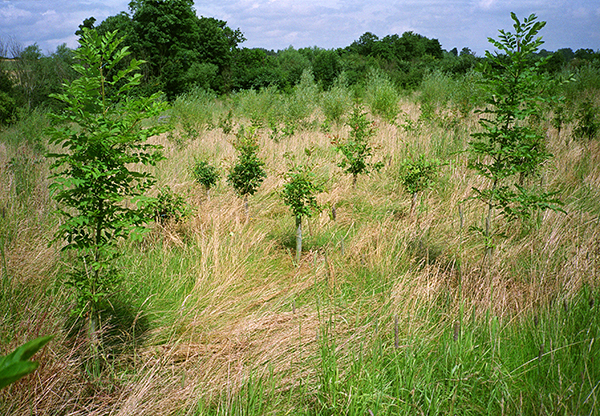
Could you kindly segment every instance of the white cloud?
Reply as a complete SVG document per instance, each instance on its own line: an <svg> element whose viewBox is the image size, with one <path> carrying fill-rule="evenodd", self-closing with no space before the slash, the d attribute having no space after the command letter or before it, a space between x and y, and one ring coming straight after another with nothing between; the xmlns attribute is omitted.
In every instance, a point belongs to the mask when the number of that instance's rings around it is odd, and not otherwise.
<svg viewBox="0 0 600 416"><path fill-rule="evenodd" d="M496 37L500 28L512 30L511 10L521 18L535 13L548 23L542 34L547 43L544 47L550 50L563 47L600 49L600 10L597 0L487 0L332 0L226 0L217 1L196 0L194 6L199 16L213 17L226 21L230 27L241 30L248 40L241 46L283 49L291 45L295 47L316 46L330 48L347 46L368 30L380 37L410 30L428 37L438 39L445 49L469 47L478 54L489 48L487 37ZM85 18L92 16L99 22L109 16L128 10L129 0L6 0L0 2L0 38L14 37L24 45L36 43L45 51L54 50L57 45L66 41L71 48L76 46L74 33Z"/></svg>
<svg viewBox="0 0 600 416"><path fill-rule="evenodd" d="M495 0L482 0L480 1L479 2L479 7L484 8L482 9L487 10L491 8L496 2Z"/></svg>
<svg viewBox="0 0 600 416"><path fill-rule="evenodd" d="M0 21L4 24L8 24L12 21L17 21L26 18L31 17L32 13L26 10L18 8L11 4L4 6L0 6Z"/></svg>

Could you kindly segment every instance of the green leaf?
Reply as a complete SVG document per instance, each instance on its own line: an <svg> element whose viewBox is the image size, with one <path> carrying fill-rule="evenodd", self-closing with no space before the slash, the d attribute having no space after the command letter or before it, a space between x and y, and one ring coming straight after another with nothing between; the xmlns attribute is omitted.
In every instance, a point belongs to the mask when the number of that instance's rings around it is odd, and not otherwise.
<svg viewBox="0 0 600 416"><path fill-rule="evenodd" d="M40 365L36 362L27 361L55 336L50 335L35 339L24 344L16 349L8 355L0 358L0 388L3 388L35 370Z"/></svg>

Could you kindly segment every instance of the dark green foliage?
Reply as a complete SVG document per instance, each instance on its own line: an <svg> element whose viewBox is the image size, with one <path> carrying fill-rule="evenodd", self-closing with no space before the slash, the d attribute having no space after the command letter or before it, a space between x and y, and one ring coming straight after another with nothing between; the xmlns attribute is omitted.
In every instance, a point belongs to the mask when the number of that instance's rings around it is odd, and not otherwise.
<svg viewBox="0 0 600 416"><path fill-rule="evenodd" d="M218 170L215 166L211 165L207 161L203 160L196 160L192 169L192 173L195 181L205 187L207 190L216 185L220 177Z"/></svg>
<svg viewBox="0 0 600 416"><path fill-rule="evenodd" d="M265 163L258 156L259 145L258 144L258 137L256 133L256 129L252 127L245 129L241 127L236 140L233 144L238 153L238 158L236 163L232 168L227 178L228 182L232 185L238 195L245 199L255 193L266 176L264 168Z"/></svg>
<svg viewBox="0 0 600 416"><path fill-rule="evenodd" d="M596 107L591 99L587 99L581 104L575 116L577 123L573 132L576 138L584 139L590 141L596 137L600 128L600 123L598 115L600 110Z"/></svg>
<svg viewBox="0 0 600 416"><path fill-rule="evenodd" d="M290 46L291 47L278 52L277 59L280 68L285 76L287 89L291 88L300 82L303 72L311 68L311 63L308 58L297 50Z"/></svg>
<svg viewBox="0 0 600 416"><path fill-rule="evenodd" d="M341 60L339 54L334 50L321 50L315 57L312 64L313 68L313 73L317 82L320 83L323 89L329 89L339 75L342 69Z"/></svg>
<svg viewBox="0 0 600 416"><path fill-rule="evenodd" d="M400 36L396 34L386 36L382 39L369 32L364 34L356 41L346 48L349 51L357 52L362 55L371 56L378 56L392 62L417 60L427 55L434 58L442 58L443 54L441 46L437 39L429 39L426 37L410 31L404 33Z"/></svg>
<svg viewBox="0 0 600 416"><path fill-rule="evenodd" d="M363 111L361 106L356 105L346 124L350 127L349 136L347 140L341 142L337 140L333 143L336 150L343 154L344 159L337 165L353 176L353 186L355 186L358 175L367 174L373 170L378 170L383 166L382 162L378 162L374 163L370 162L374 150L370 143L369 139L375 135L376 129L375 124L367 119L367 114Z"/></svg>
<svg viewBox="0 0 600 416"><path fill-rule="evenodd" d="M39 366L38 362L28 361L33 355L51 340L55 336L51 335L37 338L22 345L6 356L0 356L0 390L10 384L31 373Z"/></svg>
<svg viewBox="0 0 600 416"><path fill-rule="evenodd" d="M0 129L4 126L12 124L17 120L18 102L16 96L16 90L8 67L4 63L0 61Z"/></svg>
<svg viewBox="0 0 600 416"><path fill-rule="evenodd" d="M252 89L259 90L271 86L282 88L288 84L284 73L279 67L278 58L266 54L265 50L256 48L253 49L243 48L234 53L232 71L233 73L232 86L235 90L246 89Z"/></svg>
<svg viewBox="0 0 600 416"><path fill-rule="evenodd" d="M152 212L155 221L162 224L169 222L179 222L186 218L190 214L190 210L185 200L182 196L177 194L168 186L160 187L157 198L149 204L149 208Z"/></svg>
<svg viewBox="0 0 600 416"><path fill-rule="evenodd" d="M9 125L15 122L17 118L17 109L18 109L16 101L10 94L4 91L0 91L0 129L4 126Z"/></svg>
<svg viewBox="0 0 600 416"><path fill-rule="evenodd" d="M200 63L194 62L184 75L183 80L186 90L193 92L194 88L197 88L209 91L210 90L219 90L219 68L217 65L210 63Z"/></svg>
<svg viewBox="0 0 600 416"><path fill-rule="evenodd" d="M411 215L414 213L416 201L416 197L418 193L430 188L434 183L440 167L444 165L444 163L437 159L427 159L422 153L416 160L405 160L401 163L400 170L400 176L401 184L412 197L411 211Z"/></svg>
<svg viewBox="0 0 600 416"><path fill-rule="evenodd" d="M224 93L230 85L230 74L232 59L238 44L245 39L239 30L233 30L226 26L226 22L213 18L202 17L198 18L193 7L193 0L161 0L157 1L143 0L130 3L132 14L130 24L126 26L127 42L138 59L145 59L149 62L146 82L148 86L155 85L154 90L162 89L171 100L195 86L205 86L207 78L206 67L201 70L193 65L206 64L216 65L218 69L219 82L210 82L212 88L220 88ZM126 25L119 20L120 24Z"/></svg>
<svg viewBox="0 0 600 416"><path fill-rule="evenodd" d="M92 28L99 32L101 36L111 32L118 31L120 36L128 36L132 28L130 16L126 12L122 12L116 15L108 17L97 26ZM86 22L84 19L84 26Z"/></svg>

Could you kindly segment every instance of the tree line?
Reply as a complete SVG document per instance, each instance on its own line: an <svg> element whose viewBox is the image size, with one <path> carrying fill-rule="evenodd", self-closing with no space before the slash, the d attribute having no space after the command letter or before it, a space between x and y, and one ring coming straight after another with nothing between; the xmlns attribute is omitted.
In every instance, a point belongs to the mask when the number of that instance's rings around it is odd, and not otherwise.
<svg viewBox="0 0 600 416"><path fill-rule="evenodd" d="M427 73L438 71L457 77L468 72L486 57L478 57L467 47L447 51L442 49L439 41L411 32L390 35L380 38L369 31L345 48L325 49L316 46L297 49L291 47L276 51L259 48L246 48L241 46L246 39L240 29L232 29L225 21L210 17L197 17L192 0L134 0L129 3L129 11L110 16L98 24L93 16L83 21L76 33L81 36L84 28L92 29L102 36L117 29L131 53L131 58L145 61L142 81L136 89L138 95L150 95L161 90L169 100L195 89L211 90L219 94L274 86L281 91L290 92L300 81L303 72L309 68L322 89L329 89L342 73L348 85L360 88L372 67L384 72L399 90L418 88ZM78 76L71 68L75 53L65 45L59 46L54 54L44 55L37 44L22 48L17 45L8 45L0 41L0 56L13 55L16 59L3 61L0 67L0 125L10 124L18 118L20 112L43 106L55 107L61 105L49 95L60 92L63 83L72 81ZM545 70L550 73L557 73L568 67L572 69L587 65L600 67L600 52L589 49L580 49L574 52L568 47L554 52L543 50L537 51L529 58L535 60L545 58Z"/></svg>

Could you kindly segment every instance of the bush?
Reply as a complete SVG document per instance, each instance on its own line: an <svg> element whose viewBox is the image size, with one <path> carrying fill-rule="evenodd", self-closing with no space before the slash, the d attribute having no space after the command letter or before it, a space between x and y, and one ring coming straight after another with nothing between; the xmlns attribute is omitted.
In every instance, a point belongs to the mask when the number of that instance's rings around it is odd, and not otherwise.
<svg viewBox="0 0 600 416"><path fill-rule="evenodd" d="M216 97L215 93L201 88L193 88L190 92L181 95L173 102L172 109L172 120L186 136L182 139L192 140L196 139L203 130L211 130L216 124L213 118L217 112Z"/></svg>
<svg viewBox="0 0 600 416"><path fill-rule="evenodd" d="M316 199L316 194L323 191L323 187L315 182L315 175L311 168L306 166L293 166L286 174L286 182L281 193L282 198L285 204L289 206L295 218L296 228L296 259L299 264L302 250L302 217L310 217L315 213L321 211Z"/></svg>
<svg viewBox="0 0 600 416"><path fill-rule="evenodd" d="M64 218L55 235L55 241L64 244L62 249L75 251L77 260L66 283L76 290L77 300L76 314L87 317L93 365L92 372L97 376L99 371L99 314L108 297L112 295L120 281L120 275L114 262L121 252L117 247L117 240L141 233L148 218L148 212L142 205L148 198L144 195L156 182L150 173L130 170L131 165L154 165L163 158L158 146L146 143L147 138L164 132L166 126L159 124L141 128L146 119L155 119L166 110L166 104L156 95L146 98L129 98L129 92L140 84L141 76L139 70L142 62L132 59L126 68L118 70L118 64L128 56L127 47L119 49L122 39L117 38L116 31L102 36L93 30L84 29L79 48L75 53L79 63L73 67L82 76L65 87L65 93L52 96L65 104L65 110L52 116L55 126L49 131L51 145L57 146L57 152L47 155L53 159L51 188L55 200L60 204L59 214ZM105 85L115 92L111 95L106 95Z"/></svg>
<svg viewBox="0 0 600 416"><path fill-rule="evenodd" d="M251 124L256 128L261 128L272 119L278 118L278 112L282 112L281 107L282 107L281 98L275 86L269 87L260 89L259 91L253 90L246 90L239 93L235 96L235 100L238 110L238 116L250 120Z"/></svg>
<svg viewBox="0 0 600 416"><path fill-rule="evenodd" d="M486 255L491 254L493 232L492 225L493 211L498 210L509 221L529 218L534 211L548 209L558 210L559 201L555 198L553 193L540 193L526 187L523 180L526 176L535 174L552 155L546 151L545 138L538 130L530 126L530 122L539 116L539 103L543 100L542 93L543 87L542 78L539 72L540 66L530 61L530 55L536 52L543 42L537 35L546 22L536 22L537 17L532 14L521 23L515 14L510 13L514 22L515 34L500 30L500 41L489 39L496 49L502 51L502 55L486 52L487 64L479 68L484 76L486 89L489 94L487 108L481 111L486 117L480 119L482 131L471 135L473 139L469 143L470 160L469 167L490 181L490 185L485 189L473 188L475 193L473 197L487 206L487 214L484 227L471 227L484 236L486 247Z"/></svg>
<svg viewBox="0 0 600 416"><path fill-rule="evenodd" d="M371 68L367 81L365 95L365 101L370 108L372 113L391 123L395 121L400 111L398 106L399 98L398 92L393 84L387 76L380 71Z"/></svg>
<svg viewBox="0 0 600 416"><path fill-rule="evenodd" d="M204 186L207 191L212 187L216 185L220 177L218 170L215 166L210 165L207 161L201 160L196 160L192 169L192 173L196 182Z"/></svg>
<svg viewBox="0 0 600 416"><path fill-rule="evenodd" d="M458 112L461 116L465 117L471 113L476 107L482 105L484 102L484 95L481 87L482 79L481 73L473 70L471 70L466 73L455 80L450 97L452 105Z"/></svg>
<svg viewBox="0 0 600 416"><path fill-rule="evenodd" d="M401 182L407 193L409 193L412 197L410 215L413 216L416 206L417 197L418 193L430 188L434 184L435 177L438 173L439 167L443 165L442 161L435 159L428 159L422 154L415 160L407 160L403 161L400 167L400 174Z"/></svg>
<svg viewBox="0 0 600 416"><path fill-rule="evenodd" d="M352 106L352 93L347 87L345 78L342 74L336 81L329 91L323 92L321 100L321 107L327 123L340 123L344 115Z"/></svg>
<svg viewBox="0 0 600 416"><path fill-rule="evenodd" d="M258 144L258 138L255 127L251 127L247 130L242 126L237 135L236 141L233 144L238 153L238 158L236 163L231 169L227 178L228 182L232 185L237 194L243 198L247 214L248 211L248 197L254 194L266 176L264 168L265 163L258 156L259 145Z"/></svg>
<svg viewBox="0 0 600 416"><path fill-rule="evenodd" d="M374 163L370 162L374 150L370 143L369 139L375 135L376 129L374 123L367 119L367 114L363 111L361 106L356 105L347 123L350 128L349 137L343 141L334 140L335 149L343 154L343 160L337 165L353 176L352 183L355 188L358 175L367 174L373 170L378 170L384 165L380 162Z"/></svg>
<svg viewBox="0 0 600 416"><path fill-rule="evenodd" d="M150 208L153 214L155 221L160 224L164 224L170 222L179 222L181 221L190 215L190 209L183 197L173 192L169 186L164 186L159 189L157 198L150 204Z"/></svg>
<svg viewBox="0 0 600 416"><path fill-rule="evenodd" d="M285 108L285 118L286 122L293 125L297 125L304 121L307 121L312 115L316 108L316 104L318 101L318 87L310 70L304 70L300 82L295 86L293 94L287 96Z"/></svg>
<svg viewBox="0 0 600 416"><path fill-rule="evenodd" d="M573 132L576 138L583 139L590 141L596 137L600 128L600 123L598 120L599 109L596 107L591 99L588 99L581 103L575 116L577 123Z"/></svg>
<svg viewBox="0 0 600 416"><path fill-rule="evenodd" d="M421 116L425 119L430 119L439 107L443 107L447 105L450 100L452 93L455 89L454 80L446 75L439 71L435 71L427 74L421 84L419 99L421 106Z"/></svg>

